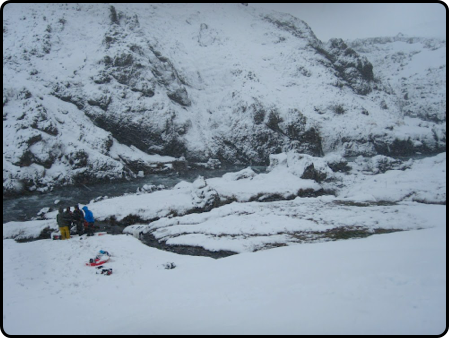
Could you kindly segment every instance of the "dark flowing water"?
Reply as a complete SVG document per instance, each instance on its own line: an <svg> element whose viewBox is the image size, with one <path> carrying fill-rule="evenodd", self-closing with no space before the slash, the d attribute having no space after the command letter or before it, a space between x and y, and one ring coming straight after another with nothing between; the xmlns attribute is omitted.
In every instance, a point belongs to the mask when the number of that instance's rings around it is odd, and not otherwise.
<svg viewBox="0 0 449 338"><path fill-rule="evenodd" d="M134 179L129 181L112 182L103 184L64 187L55 189L51 192L34 194L11 199L3 199L3 223L14 221L25 221L36 217L38 212L43 208L49 207L53 210L61 206L73 206L76 204L86 204L97 197L106 196L111 197L120 196L129 193L134 193L145 184L160 185L170 188L182 181L193 182L200 175L206 178L220 177L226 173L239 171L247 167L245 166L232 166L213 170L192 170L181 173L173 173L147 175L143 178ZM265 167L252 167L254 171L258 172L265 171ZM55 201L60 201L56 205Z"/></svg>

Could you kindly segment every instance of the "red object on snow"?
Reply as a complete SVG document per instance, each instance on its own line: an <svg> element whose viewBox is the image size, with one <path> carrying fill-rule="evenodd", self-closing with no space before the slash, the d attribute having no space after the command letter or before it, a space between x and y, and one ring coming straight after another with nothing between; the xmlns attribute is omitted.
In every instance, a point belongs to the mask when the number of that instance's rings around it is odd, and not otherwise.
<svg viewBox="0 0 449 338"><path fill-rule="evenodd" d="M103 264L109 261L110 257L106 255L107 256L96 257L95 259L91 259L86 265L91 266L98 266Z"/></svg>

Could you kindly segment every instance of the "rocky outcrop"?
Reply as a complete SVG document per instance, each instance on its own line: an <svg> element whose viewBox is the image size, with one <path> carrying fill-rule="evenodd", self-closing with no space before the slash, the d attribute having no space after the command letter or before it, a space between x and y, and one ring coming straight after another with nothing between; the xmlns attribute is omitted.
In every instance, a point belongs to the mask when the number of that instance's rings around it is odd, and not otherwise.
<svg viewBox="0 0 449 338"><path fill-rule="evenodd" d="M218 192L209 186L203 176L199 176L192 184L192 190L191 194L192 198L192 203L194 206L194 208L202 212L209 211L216 207L220 204L220 198Z"/></svg>
<svg viewBox="0 0 449 338"><path fill-rule="evenodd" d="M321 136L318 130L314 127L308 125L307 119L299 110L295 109L288 110L287 114L283 115L274 107L266 107L259 102L255 102L248 107L244 106L239 107L236 114L243 115L241 124L236 123L233 132L225 135L221 134L214 137L215 144L213 149L219 159L224 162L231 162L242 164L259 164L268 165L270 154L274 154L289 150L294 150L298 152L309 154L313 156L322 156L323 152L321 142Z"/></svg>
<svg viewBox="0 0 449 338"><path fill-rule="evenodd" d="M373 66L366 57L361 56L353 49L347 46L345 42L341 39L332 39L326 44L324 44L317 42L312 45L318 54L322 55L329 62L329 66L335 69L338 80L335 85L338 86L348 85L356 93L360 95L367 95L372 91L374 79Z"/></svg>

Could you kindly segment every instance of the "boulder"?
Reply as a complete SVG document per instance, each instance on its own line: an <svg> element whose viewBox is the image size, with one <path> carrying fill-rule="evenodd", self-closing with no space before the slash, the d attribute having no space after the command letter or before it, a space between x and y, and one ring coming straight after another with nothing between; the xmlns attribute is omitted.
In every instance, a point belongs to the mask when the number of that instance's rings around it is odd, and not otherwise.
<svg viewBox="0 0 449 338"><path fill-rule="evenodd" d="M200 209L202 211L209 211L218 205L220 199L217 191L209 186L203 176L200 176L193 182L191 194L192 198L192 203L196 209Z"/></svg>

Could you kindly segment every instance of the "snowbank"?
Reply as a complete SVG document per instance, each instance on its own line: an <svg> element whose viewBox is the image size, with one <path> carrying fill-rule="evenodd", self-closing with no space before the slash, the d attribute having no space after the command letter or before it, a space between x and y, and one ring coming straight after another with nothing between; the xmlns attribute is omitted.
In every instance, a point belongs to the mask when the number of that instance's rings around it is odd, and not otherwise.
<svg viewBox="0 0 449 338"><path fill-rule="evenodd" d="M58 228L55 220L51 219L49 220L38 220L23 222L10 222L3 224L3 239L12 239L21 240L37 238L41 235L42 231L47 228L54 230Z"/></svg>
<svg viewBox="0 0 449 338"><path fill-rule="evenodd" d="M390 202L407 201L416 201L427 203L446 204L446 152L436 156L414 161L409 168L402 170L391 170L375 175L367 175L359 172L346 178L353 181L340 191L337 196L345 200L360 201L386 201ZM376 167L373 171L379 171Z"/></svg>

